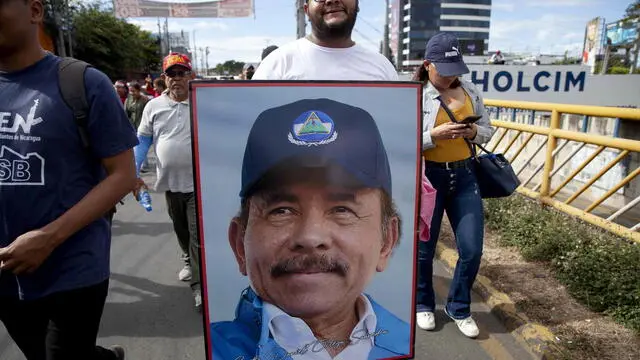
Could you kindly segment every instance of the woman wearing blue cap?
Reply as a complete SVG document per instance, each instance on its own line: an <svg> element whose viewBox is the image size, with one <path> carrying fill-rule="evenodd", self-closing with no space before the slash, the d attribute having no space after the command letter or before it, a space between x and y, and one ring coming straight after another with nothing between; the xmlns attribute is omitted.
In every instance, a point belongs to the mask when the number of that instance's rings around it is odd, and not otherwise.
<svg viewBox="0 0 640 360"><path fill-rule="evenodd" d="M445 313L456 322L457 326L464 335L473 338L479 334L479 330L470 313L471 290L480 266L483 244L484 222L483 205L474 171L471 148L472 143L483 144L490 140L495 131L491 125L480 93L471 82L459 77L469 72L461 54L458 39L450 33L438 33L431 38L426 46L424 63L416 72L413 79L424 83L423 102L424 117L423 126L423 155L425 162L425 174L437 191L436 201L430 231L430 241L419 243L419 269L417 295L417 324L423 330L435 329L435 297L432 283L434 254L445 210L455 235L459 257L445 307Z"/></svg>

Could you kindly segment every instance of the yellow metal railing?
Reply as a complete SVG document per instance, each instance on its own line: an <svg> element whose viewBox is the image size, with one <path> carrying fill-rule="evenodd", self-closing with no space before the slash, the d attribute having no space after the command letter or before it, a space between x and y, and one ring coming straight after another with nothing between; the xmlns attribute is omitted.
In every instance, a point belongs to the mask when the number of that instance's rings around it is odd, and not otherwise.
<svg viewBox="0 0 640 360"><path fill-rule="evenodd" d="M601 187L594 189L596 182L622 161L634 153L640 153L640 141L562 129L562 117L566 114L580 115L601 118L614 118L640 121L640 109L570 105L485 99L485 106L501 109L516 109L550 113L549 126L530 125L514 121L492 120L492 124L497 127L498 131L487 148L491 151L502 153L511 161L512 165L522 182L518 192L592 224L603 228L623 237L640 243L640 202L640 185L636 194L628 195L625 187L635 180L640 180L640 156L635 163L628 162L623 180L605 190ZM607 149L619 151L618 155L589 179L577 180L576 178L590 164ZM580 152L586 152L593 146L597 146L588 157L573 169L567 168ZM542 163L535 164L535 159L544 147L546 148ZM605 203L615 195L617 196L614 206ZM569 143L573 143L573 151L565 150ZM537 185L530 185L537 175L539 180ZM533 138L538 140L539 144L531 146ZM585 193L592 188L591 197ZM559 160L560 155L567 155L563 160ZM562 176L561 169L569 173ZM575 190L570 189L570 183ZM523 140L521 134L526 136Z"/></svg>

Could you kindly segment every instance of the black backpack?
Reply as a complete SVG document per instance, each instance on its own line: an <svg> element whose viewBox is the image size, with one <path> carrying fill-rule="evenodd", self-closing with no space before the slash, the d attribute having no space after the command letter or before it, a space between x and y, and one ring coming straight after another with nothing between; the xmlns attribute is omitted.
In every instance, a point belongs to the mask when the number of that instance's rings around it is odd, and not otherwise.
<svg viewBox="0 0 640 360"><path fill-rule="evenodd" d="M63 99L67 106L71 108L74 114L75 121L78 127L83 147L88 150L90 145L87 127L87 120L90 108L86 98L86 92L84 78L86 69L92 65L74 58L64 57L60 62L58 67L59 81L59 88Z"/></svg>
<svg viewBox="0 0 640 360"><path fill-rule="evenodd" d="M74 58L66 57L62 57L58 68L59 82L59 87L63 100L66 104L73 112L76 124L77 124L83 147L88 151L90 150L90 140L87 128L87 120L89 115L90 107L86 98L86 90L84 76L87 68L92 66L85 62ZM116 211L115 205L105 216L111 222ZM120 201L121 205L124 202Z"/></svg>

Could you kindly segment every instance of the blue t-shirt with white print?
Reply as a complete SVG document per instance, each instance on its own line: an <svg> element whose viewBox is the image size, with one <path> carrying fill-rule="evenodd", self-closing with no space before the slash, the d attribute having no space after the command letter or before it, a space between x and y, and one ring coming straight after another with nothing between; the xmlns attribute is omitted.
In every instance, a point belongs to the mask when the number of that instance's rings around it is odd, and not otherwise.
<svg viewBox="0 0 640 360"><path fill-rule="evenodd" d="M59 217L77 203L106 176L99 159L114 156L134 147L138 142L135 132L108 77L92 67L85 72L86 96L90 109L87 124L91 148L84 149L72 111L63 101L59 88L58 65L60 58L48 53L43 59L24 69L13 72L0 72L0 247L6 247L22 234L41 228ZM7 270L0 272L0 296L26 300L39 298L54 293L98 284L109 277L111 230L107 218L100 218L70 237L56 249L34 273L17 276Z"/></svg>

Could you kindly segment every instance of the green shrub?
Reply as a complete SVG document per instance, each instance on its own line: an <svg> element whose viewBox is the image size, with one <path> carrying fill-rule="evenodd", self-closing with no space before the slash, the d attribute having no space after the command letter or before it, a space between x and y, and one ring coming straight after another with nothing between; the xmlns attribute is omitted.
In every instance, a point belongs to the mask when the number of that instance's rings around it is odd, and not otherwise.
<svg viewBox="0 0 640 360"><path fill-rule="evenodd" d="M574 297L594 311L606 313L616 320L640 333L640 246L567 215L541 205L518 194L505 199L489 199L485 201L487 226L501 235L501 245L518 247L525 260L531 261L541 261L549 264L557 277Z"/></svg>
<svg viewBox="0 0 640 360"><path fill-rule="evenodd" d="M629 68L621 67L610 67L607 72L609 74L629 74Z"/></svg>

